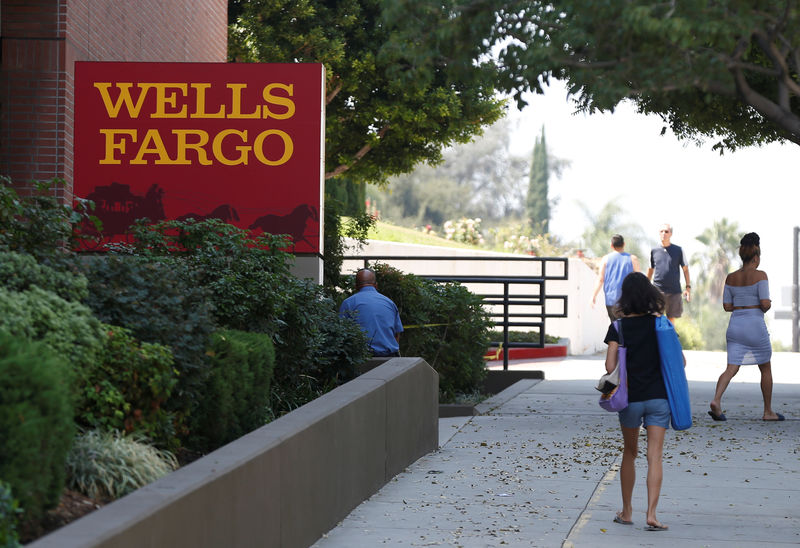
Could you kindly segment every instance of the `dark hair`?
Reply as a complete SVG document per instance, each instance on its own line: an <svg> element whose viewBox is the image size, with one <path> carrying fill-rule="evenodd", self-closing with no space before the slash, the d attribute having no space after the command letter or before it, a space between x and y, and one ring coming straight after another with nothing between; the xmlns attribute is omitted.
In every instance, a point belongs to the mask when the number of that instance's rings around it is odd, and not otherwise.
<svg viewBox="0 0 800 548"><path fill-rule="evenodd" d="M652 284L645 275L639 272L632 272L625 277L622 284L620 299L616 305L617 310L624 315L636 314L663 313L665 306L665 299L663 293Z"/></svg>
<svg viewBox="0 0 800 548"><path fill-rule="evenodd" d="M611 243L612 247L617 248L624 246L624 240L623 236L619 234L614 234L611 239Z"/></svg>
<svg viewBox="0 0 800 548"><path fill-rule="evenodd" d="M755 232L751 232L744 235L740 241L739 253L740 257L744 263L750 262L755 257L760 255L760 238Z"/></svg>

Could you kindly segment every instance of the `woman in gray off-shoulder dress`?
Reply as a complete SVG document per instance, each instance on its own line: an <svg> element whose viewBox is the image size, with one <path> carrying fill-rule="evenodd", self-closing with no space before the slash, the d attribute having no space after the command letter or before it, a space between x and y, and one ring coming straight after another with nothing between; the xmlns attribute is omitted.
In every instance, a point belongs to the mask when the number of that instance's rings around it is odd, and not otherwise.
<svg viewBox="0 0 800 548"><path fill-rule="evenodd" d="M739 252L744 265L738 270L727 276L723 296L723 306L726 311L732 313L726 334L727 350L727 367L718 380L714 397L710 404L709 414L714 420L723 421L727 419L722 410L721 401L723 394L731 380L737 373L740 366L758 364L761 374L761 389L764 402L763 421L783 421L785 416L773 411L771 406L773 382L771 368L771 343L763 315L771 306L767 276L765 272L757 269L760 263L760 239L756 233L748 233L741 239Z"/></svg>

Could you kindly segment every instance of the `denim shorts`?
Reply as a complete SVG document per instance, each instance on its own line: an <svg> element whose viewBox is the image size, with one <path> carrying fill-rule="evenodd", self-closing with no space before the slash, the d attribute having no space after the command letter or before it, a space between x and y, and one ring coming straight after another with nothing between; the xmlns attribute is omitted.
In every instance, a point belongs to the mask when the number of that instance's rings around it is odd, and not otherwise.
<svg viewBox="0 0 800 548"><path fill-rule="evenodd" d="M667 399L652 399L638 402L632 402L623 410L618 413L621 426L629 428L636 428L644 424L645 427L653 425L663 427L668 429L671 415Z"/></svg>

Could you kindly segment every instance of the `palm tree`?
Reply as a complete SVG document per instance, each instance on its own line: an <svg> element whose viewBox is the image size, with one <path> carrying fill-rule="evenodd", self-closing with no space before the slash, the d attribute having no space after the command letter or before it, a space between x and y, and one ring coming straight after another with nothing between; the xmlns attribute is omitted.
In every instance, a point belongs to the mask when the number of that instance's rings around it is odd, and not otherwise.
<svg viewBox="0 0 800 548"><path fill-rule="evenodd" d="M692 292L702 298L707 298L709 302L717 304L721 303L726 276L731 270L736 259L740 236L740 230L738 224L723 218L713 223L711 227L704 230L696 239L705 245L705 249L693 255L691 262L697 275L696 280L697 292Z"/></svg>
<svg viewBox="0 0 800 548"><path fill-rule="evenodd" d="M647 258L642 253L641 241L647 243L643 229L637 225L620 221L627 213L614 201L609 201L597 214L593 214L587 205L580 202L577 203L583 210L589 222L589 226L584 232L582 237L585 247L597 257L601 257L610 251L611 236L618 233L624 237L626 245L625 250L639 258L640 264L644 265Z"/></svg>

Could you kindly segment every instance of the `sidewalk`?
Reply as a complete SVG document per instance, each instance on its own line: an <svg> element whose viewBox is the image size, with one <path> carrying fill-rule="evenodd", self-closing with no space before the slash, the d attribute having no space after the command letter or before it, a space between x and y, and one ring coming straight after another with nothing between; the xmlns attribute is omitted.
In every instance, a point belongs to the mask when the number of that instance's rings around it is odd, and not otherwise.
<svg viewBox="0 0 800 548"><path fill-rule="evenodd" d="M667 431L664 453L664 476L658 516L671 530L664 532L645 532L645 436L641 439L634 499L634 526L619 525L611 522L620 503L618 472L622 442L615 414L603 411L597 404L598 394L592 386L603 370L603 356L512 363L509 367L545 370L545 381L522 381L483 404L487 412L480 416L440 420L440 449L416 461L313 546L320 548L371 548L382 546L522 547L597 547L670 546L724 547L797 546L800 542L800 355L781 353L773 356L774 409L788 418L782 423L761 422L761 401L757 367L743 367L722 399L728 422L713 422L706 413L716 378L725 366L725 353L686 351L695 425L685 432Z"/></svg>

